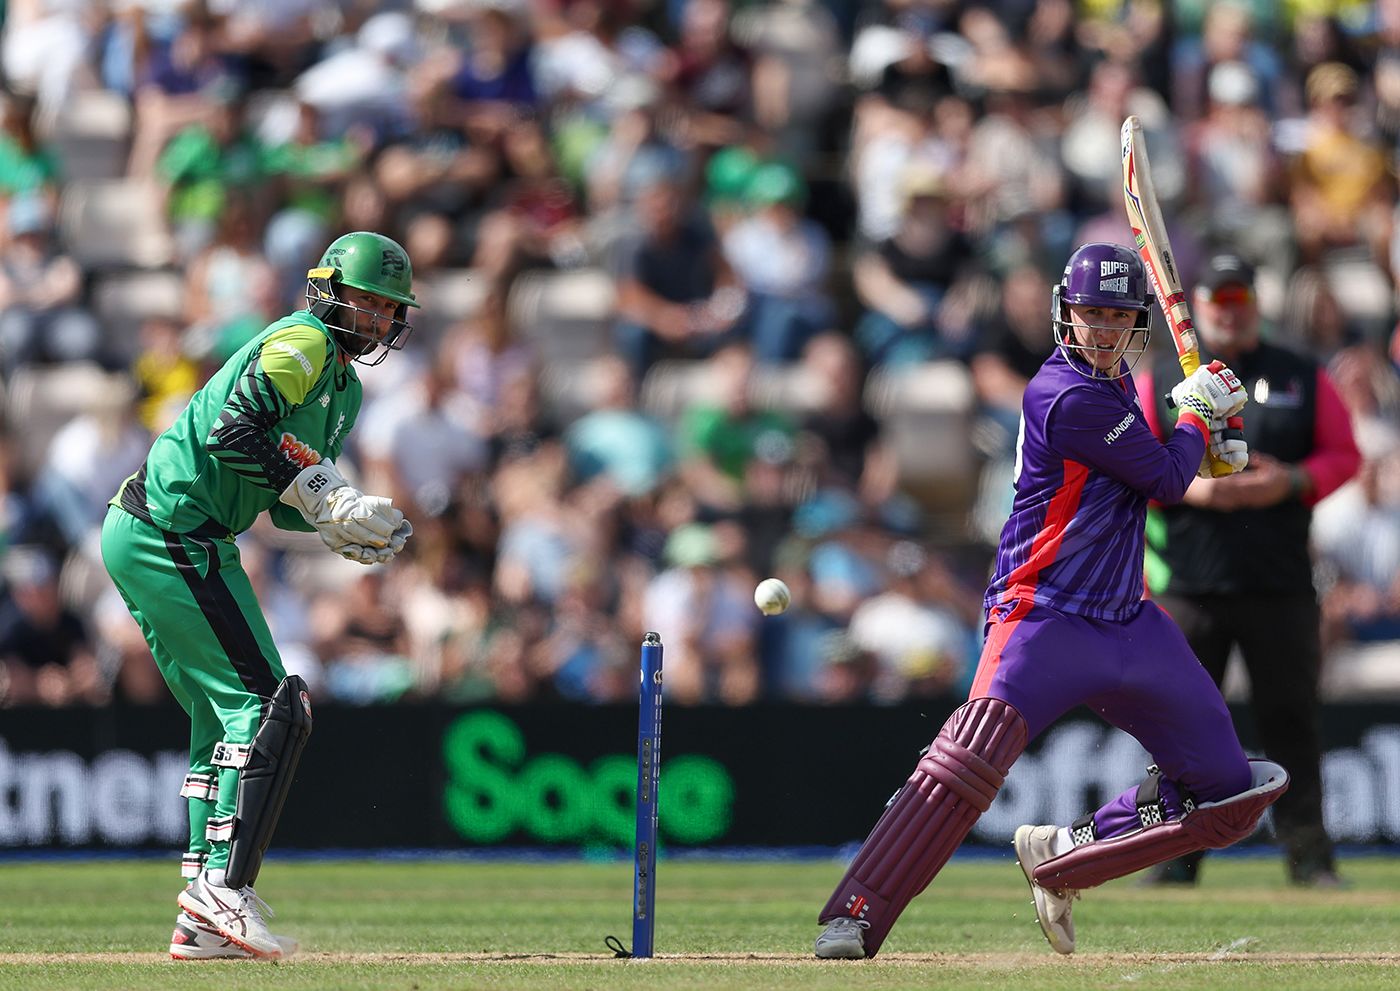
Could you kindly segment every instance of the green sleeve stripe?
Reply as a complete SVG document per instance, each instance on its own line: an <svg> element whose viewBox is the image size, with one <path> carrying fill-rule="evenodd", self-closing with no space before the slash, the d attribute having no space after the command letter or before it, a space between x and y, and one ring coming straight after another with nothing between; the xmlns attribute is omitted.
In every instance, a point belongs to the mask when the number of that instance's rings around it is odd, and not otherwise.
<svg viewBox="0 0 1400 991"><path fill-rule="evenodd" d="M300 406L321 375L327 356L327 337L316 328L303 324L295 324L277 331L267 337L262 344L259 361L262 371L285 399L293 406Z"/></svg>

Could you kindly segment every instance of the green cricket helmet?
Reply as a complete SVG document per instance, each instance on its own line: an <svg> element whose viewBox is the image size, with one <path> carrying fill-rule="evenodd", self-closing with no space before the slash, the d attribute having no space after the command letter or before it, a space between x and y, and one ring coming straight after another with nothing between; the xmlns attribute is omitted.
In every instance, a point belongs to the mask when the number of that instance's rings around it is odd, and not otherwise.
<svg viewBox="0 0 1400 991"><path fill-rule="evenodd" d="M412 291L412 266L406 251L395 241L379 233L360 231L340 236L327 248L317 267L309 269L306 296L309 310L331 329L340 348L352 359L368 365L376 365L392 350L401 349L412 329L406 320L407 308L420 306ZM388 332L382 335L374 333L375 314L347 301L342 287L372 293L398 304ZM381 344L385 347L369 361Z"/></svg>

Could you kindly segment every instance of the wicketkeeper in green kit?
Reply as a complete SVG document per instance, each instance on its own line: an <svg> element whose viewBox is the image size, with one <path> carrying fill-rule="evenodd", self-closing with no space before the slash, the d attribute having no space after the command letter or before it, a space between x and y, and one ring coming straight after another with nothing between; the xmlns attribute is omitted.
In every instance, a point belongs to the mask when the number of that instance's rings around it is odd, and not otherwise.
<svg viewBox="0 0 1400 991"><path fill-rule="evenodd" d="M296 951L296 941L270 933L253 886L312 725L310 699L301 677L287 675L241 563L235 539L265 510L280 529L317 532L330 549L361 564L384 564L402 549L413 528L389 499L366 495L348 484L334 466L359 411L363 390L352 362L376 364L408 336L407 307L415 307L410 259L399 244L377 233L355 232L336 239L308 275L307 308L276 321L233 355L196 395L174 424L156 439L143 467L124 484L110 505L101 536L105 565L137 622L171 691L191 718L190 769L181 792L189 801L191 836L181 873L187 878L170 952L177 958L282 957Z"/></svg>

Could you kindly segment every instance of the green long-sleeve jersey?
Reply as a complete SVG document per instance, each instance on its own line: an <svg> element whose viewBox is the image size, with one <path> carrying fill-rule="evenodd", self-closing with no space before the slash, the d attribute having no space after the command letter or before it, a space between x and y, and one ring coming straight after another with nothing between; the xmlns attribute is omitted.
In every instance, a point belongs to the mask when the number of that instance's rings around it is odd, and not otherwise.
<svg viewBox="0 0 1400 991"><path fill-rule="evenodd" d="M270 511L274 524L284 529L312 530L297 511L277 498L306 466L337 458L360 410L363 389L352 365L340 360L339 350L325 324L304 309L271 324L242 348L197 392L175 423L156 439L142 469L126 480L112 503L167 531L224 536L247 530L261 512Z"/></svg>

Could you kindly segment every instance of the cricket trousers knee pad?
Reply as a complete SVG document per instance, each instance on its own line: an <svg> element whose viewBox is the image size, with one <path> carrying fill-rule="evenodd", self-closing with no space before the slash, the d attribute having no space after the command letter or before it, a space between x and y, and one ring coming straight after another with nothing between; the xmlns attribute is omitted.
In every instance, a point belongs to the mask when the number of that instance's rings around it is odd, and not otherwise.
<svg viewBox="0 0 1400 991"><path fill-rule="evenodd" d="M231 832L230 843L226 882L229 887L239 888L255 882L290 788L301 755L312 728L310 699L304 679L290 674L279 685L272 698L264 702L259 727L251 744L239 747L221 743L215 748L215 765L236 767L239 772L235 815L228 825Z"/></svg>
<svg viewBox="0 0 1400 991"><path fill-rule="evenodd" d="M1215 802L1200 804L1180 818L1148 826L1123 835L1104 839L1091 839L1058 856L1044 862L1034 870L1034 880L1045 888L1082 890L1180 856L1209 848L1223 848L1249 836L1265 810L1288 789L1288 774L1280 765L1266 760L1250 759L1251 787L1241 794Z"/></svg>
<svg viewBox="0 0 1400 991"><path fill-rule="evenodd" d="M1027 725L1016 708L999 699L979 698L966 703L952 714L919 762L910 778L893 798L819 916L821 923L845 915L867 922L864 943L867 958L874 956L905 906L930 883L996 796L1011 766L1027 745Z"/></svg>

